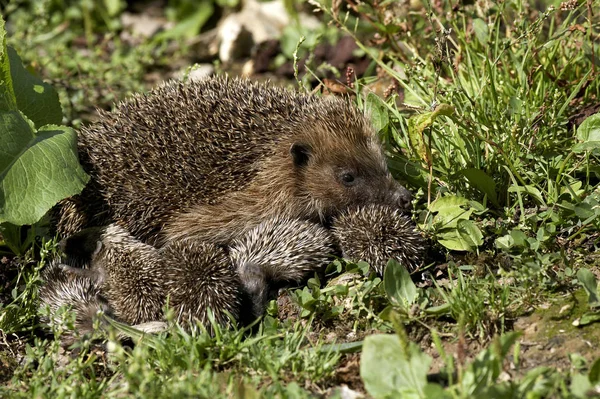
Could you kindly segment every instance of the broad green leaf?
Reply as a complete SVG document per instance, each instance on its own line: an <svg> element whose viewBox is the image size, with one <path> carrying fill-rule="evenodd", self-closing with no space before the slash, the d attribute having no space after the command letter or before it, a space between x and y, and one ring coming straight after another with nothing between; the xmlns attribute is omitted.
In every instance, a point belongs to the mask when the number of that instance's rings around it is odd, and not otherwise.
<svg viewBox="0 0 600 399"><path fill-rule="evenodd" d="M572 150L575 152L582 152L600 148L600 113L591 116L584 120L578 128L577 130L576 137L584 142L574 145Z"/></svg>
<svg viewBox="0 0 600 399"><path fill-rule="evenodd" d="M509 234L496 238L495 243L497 248L507 250L511 249L514 245L515 244L513 239L510 234Z"/></svg>
<svg viewBox="0 0 600 399"><path fill-rule="evenodd" d="M8 47L8 55L10 62L10 70L18 109L26 115L34 124L38 128L45 125L52 124L60 124L62 120L62 110L57 93L51 86L28 72L23 66L21 59L13 48Z"/></svg>
<svg viewBox="0 0 600 399"><path fill-rule="evenodd" d="M593 387L588 378L588 377L579 373L573 373L571 376L570 389L570 393L576 398L586 398L590 397L589 392L593 391Z"/></svg>
<svg viewBox="0 0 600 399"><path fill-rule="evenodd" d="M586 291L588 295L588 306L593 307L600 306L600 300L597 289L598 285L595 277L593 273L587 269L582 268L577 271L577 278L582 285Z"/></svg>
<svg viewBox="0 0 600 399"><path fill-rule="evenodd" d="M593 218L597 215L596 214L593 207L590 204L584 202L577 204L574 208L574 212L579 219L581 220L585 220L589 218Z"/></svg>
<svg viewBox="0 0 600 399"><path fill-rule="evenodd" d="M366 102L366 106L368 111L370 115L371 120L376 131L378 132L387 127L389 123L388 109L381 98L371 91L367 96Z"/></svg>
<svg viewBox="0 0 600 399"><path fill-rule="evenodd" d="M468 220L459 220L457 228L462 238L466 241L470 242L473 249L483 244L483 236L480 230L477 226L474 221Z"/></svg>
<svg viewBox="0 0 600 399"><path fill-rule="evenodd" d="M417 345L411 342L405 348L397 335L371 335L364 340L363 351L361 356L360 373L368 393L376 399L396 397L411 398L425 397L425 388L427 384L427 375L432 359L421 351Z"/></svg>
<svg viewBox="0 0 600 399"><path fill-rule="evenodd" d="M526 245L528 237L527 236L524 232L518 229L513 229L510 234L516 246L524 247Z"/></svg>
<svg viewBox="0 0 600 399"><path fill-rule="evenodd" d="M387 264L384 273L384 287L389 300L395 305L400 306L405 309L408 309L415 301L418 295L416 286L413 282L409 273L405 267L393 259L390 259Z"/></svg>
<svg viewBox="0 0 600 399"><path fill-rule="evenodd" d="M430 204L429 209L432 212L437 213L433 220L434 225L437 225L444 228L456 228L459 220L464 219L469 219L469 218L473 211L469 206L469 201L463 197L451 195L439 198Z"/></svg>
<svg viewBox="0 0 600 399"><path fill-rule="evenodd" d="M462 219L458 221L455 229L447 229L438 234L438 242L449 249L459 251L474 251L479 246L483 244L483 237L481 232L474 222L469 220Z"/></svg>
<svg viewBox="0 0 600 399"><path fill-rule="evenodd" d="M496 190L496 185L493 179L483 171L479 169L470 168L460 171L467 179L472 186L476 188L483 193L487 195L488 199L496 206L499 206L498 202Z"/></svg>
<svg viewBox="0 0 600 399"><path fill-rule="evenodd" d="M477 18L473 20L473 26L474 32L478 40L482 45L486 45L487 44L488 36L488 30L489 32L488 25L481 19Z"/></svg>
<svg viewBox="0 0 600 399"><path fill-rule="evenodd" d="M36 132L32 123L17 111L0 113L0 142L7 144L0 147L0 222L7 222L18 225L35 223L59 200L78 193L83 189L89 178L81 168L76 153L76 134L72 129L62 126L46 125Z"/></svg>
<svg viewBox="0 0 600 399"><path fill-rule="evenodd" d="M414 116L408 119L408 131L410 146L416 153L427 165L431 165L431 155L430 150L425 143L423 135L423 130L432 123L429 113Z"/></svg>
<svg viewBox="0 0 600 399"><path fill-rule="evenodd" d="M16 99L14 95L12 80L10 72L10 65L7 53L6 39L5 34L4 21L0 13L0 111L17 110Z"/></svg>

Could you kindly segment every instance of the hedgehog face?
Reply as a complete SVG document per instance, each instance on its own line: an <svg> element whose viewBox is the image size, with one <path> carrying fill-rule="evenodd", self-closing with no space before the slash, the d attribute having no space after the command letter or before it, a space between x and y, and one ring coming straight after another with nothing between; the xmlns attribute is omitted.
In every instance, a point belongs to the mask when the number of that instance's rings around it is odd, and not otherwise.
<svg viewBox="0 0 600 399"><path fill-rule="evenodd" d="M323 221L351 207L373 204L386 205L394 208L405 209L409 206L411 198L410 192L394 180L390 173L378 142L369 137L365 136L363 141L359 143L354 136L352 143L344 142L326 143L317 148L305 143L296 143L292 145L291 152L295 166L301 170L304 192L302 194L309 198L312 205Z"/></svg>

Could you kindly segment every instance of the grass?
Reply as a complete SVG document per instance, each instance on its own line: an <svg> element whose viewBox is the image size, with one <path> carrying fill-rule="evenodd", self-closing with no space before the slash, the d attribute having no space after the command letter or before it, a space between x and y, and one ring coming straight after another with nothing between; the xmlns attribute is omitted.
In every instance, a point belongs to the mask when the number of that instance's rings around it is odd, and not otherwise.
<svg viewBox="0 0 600 399"><path fill-rule="evenodd" d="M199 330L187 333L171 323L167 333L135 339L134 347L118 343L113 335L103 347L84 337L73 351L66 351L37 327L36 302L40 270L55 253L57 244L50 238L16 258L7 257L1 273L9 283L0 288L0 363L8 372L0 374L0 397L303 397L333 395L341 383L377 397L551 397L580 398L599 389L600 354L592 343L599 338L591 321L598 320L595 277L599 276L600 176L598 146L591 139L586 142L581 121L600 102L599 1L569 2L536 8L521 0L497 2L482 1L472 5L435 4L407 10L386 3L348 3L350 11L335 5L310 2L322 11L323 31L353 35L361 53L372 59L368 74L350 82L358 106L368 111L386 146L391 171L415 193L413 216L434 245L429 265L420 274L386 273L383 279L370 274L367 265L335 261L329 268L327 282L312 278L305 287L289 290L287 301L271 302L268 315L252 331L218 329L213 336ZM64 123L75 126L95 118L93 107L109 109L113 101L149 87L145 82L150 71L168 71L168 59L187 57L185 46L173 53L167 43L149 39L135 46L119 37L118 14L86 22L80 3L23 2L9 4L4 15L9 23L9 41L25 61L58 89L65 112ZM538 325L544 336L524 327L521 337L510 332L522 321ZM534 354L531 341L557 351L554 357ZM319 73L334 70L322 65L310 69ZM67 311L63 330L73 324ZM382 85L389 96L374 95ZM310 73L300 78L302 85L311 80Z"/></svg>

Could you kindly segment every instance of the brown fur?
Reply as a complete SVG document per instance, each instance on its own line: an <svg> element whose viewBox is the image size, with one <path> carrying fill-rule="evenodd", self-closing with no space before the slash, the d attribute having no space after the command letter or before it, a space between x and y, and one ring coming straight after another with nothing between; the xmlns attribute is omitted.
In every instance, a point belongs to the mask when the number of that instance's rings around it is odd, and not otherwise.
<svg viewBox="0 0 600 399"><path fill-rule="evenodd" d="M136 237L147 243L160 245L188 238L225 245L270 216L280 216L324 222L350 206L371 203L406 205L411 195L390 177L378 139L368 120L346 101L335 98L324 99L235 79L215 78L187 84L171 82L146 95L137 95L121 104L112 112L101 112L101 121L82 130L79 143L81 159L96 185L90 185L81 196L86 199L101 197L101 203L92 208L106 210L106 219L119 222ZM94 221L89 216L64 218L75 223L63 223L62 230L72 232ZM347 173L355 177L353 184L345 184L342 180ZM72 208L71 212L87 210Z"/></svg>

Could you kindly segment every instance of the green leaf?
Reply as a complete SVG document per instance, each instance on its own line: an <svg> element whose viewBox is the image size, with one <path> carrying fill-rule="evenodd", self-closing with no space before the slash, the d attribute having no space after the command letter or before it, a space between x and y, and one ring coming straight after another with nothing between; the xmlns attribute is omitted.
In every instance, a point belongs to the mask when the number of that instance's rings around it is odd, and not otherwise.
<svg viewBox="0 0 600 399"><path fill-rule="evenodd" d="M496 238L495 243L497 248L501 249L508 250L514 246L514 239L510 236L512 235L509 234Z"/></svg>
<svg viewBox="0 0 600 399"><path fill-rule="evenodd" d="M528 185L524 186L513 186L509 187L508 191L510 192L514 192L525 193L529 195L534 198L537 202L544 206L546 206L546 204L540 191L535 187L531 185Z"/></svg>
<svg viewBox="0 0 600 399"><path fill-rule="evenodd" d="M589 381L593 384L598 384L600 381L600 358L599 358L594 361L594 362L590 368L588 375Z"/></svg>
<svg viewBox="0 0 600 399"><path fill-rule="evenodd" d="M124 1L120 0L104 0L104 3L107 13L110 17L114 17L118 15L125 7L126 5Z"/></svg>
<svg viewBox="0 0 600 399"><path fill-rule="evenodd" d="M451 310L451 307L449 303L444 303L444 304L437 306L430 307L425 309L424 312L429 315L434 315L438 316L446 314L449 314Z"/></svg>
<svg viewBox="0 0 600 399"><path fill-rule="evenodd" d="M591 116L584 120L578 128L577 130L576 137L583 142L574 145L572 150L575 152L582 152L600 148L600 113Z"/></svg>
<svg viewBox="0 0 600 399"><path fill-rule="evenodd" d="M497 197L495 181L487 174L483 171L479 169L470 168L460 171L467 179L472 186L476 188L488 197L488 198L495 206L499 206Z"/></svg>
<svg viewBox="0 0 600 399"><path fill-rule="evenodd" d="M588 295L588 306L593 307L600 306L600 299L598 295L597 289L598 285L594 274L587 269L582 268L577 271L577 278L582 285L586 291Z"/></svg>
<svg viewBox="0 0 600 399"><path fill-rule="evenodd" d="M473 20L473 28L476 36L478 40L481 44L485 46L487 44L489 31L488 26L482 19L477 18Z"/></svg>
<svg viewBox="0 0 600 399"><path fill-rule="evenodd" d="M10 71L10 65L7 53L6 39L5 34L4 21L0 13L0 111L16 110L17 108Z"/></svg>
<svg viewBox="0 0 600 399"><path fill-rule="evenodd" d="M213 13L214 9L212 2L204 1L197 8L196 6L197 11L177 24L172 28L156 35L156 40L158 41L179 38L191 38L196 35L208 20Z"/></svg>
<svg viewBox="0 0 600 399"><path fill-rule="evenodd" d="M389 122L388 108L387 107L381 98L374 93L370 91L367 96L366 103L366 107L371 118L371 120L376 131L378 132L384 129L388 126Z"/></svg>
<svg viewBox="0 0 600 399"><path fill-rule="evenodd" d="M12 78L14 94L15 95L18 109L26 115L34 124L37 128L49 124L60 124L62 120L62 109L59 100L58 95L51 85L44 82L39 78L29 73L23 66L21 59L13 48L8 47L8 55L10 62L10 70Z"/></svg>
<svg viewBox="0 0 600 399"><path fill-rule="evenodd" d="M592 390L593 387L589 380L586 376L579 373L574 373L571 375L570 392L574 397L579 398L586 398L591 397L587 394Z"/></svg>
<svg viewBox="0 0 600 399"><path fill-rule="evenodd" d="M473 221L462 219L458 221L455 229L446 229L438 234L438 242L449 249L459 251L474 251L479 246L483 244L483 237L481 232Z"/></svg>
<svg viewBox="0 0 600 399"><path fill-rule="evenodd" d="M350 342L338 344L330 344L324 345L316 349L319 352L330 352L330 351L342 353L355 353L360 352L363 346L363 341L353 341L355 342Z"/></svg>
<svg viewBox="0 0 600 399"><path fill-rule="evenodd" d="M432 359L421 351L417 345L410 342L405 349L397 335L373 335L366 338L363 345L363 351L361 356L360 373L367 391L374 399L397 397L425 397L425 388L427 384L427 375Z"/></svg>
<svg viewBox="0 0 600 399"><path fill-rule="evenodd" d="M466 241L470 242L473 249L483 244L483 236L480 230L477 226L474 221L468 220L459 220L458 224L457 229L462 238Z"/></svg>
<svg viewBox="0 0 600 399"><path fill-rule="evenodd" d="M518 229L512 229L510 235L512 237L514 244L515 245L521 247L525 247L527 242L528 237L527 236L524 232Z"/></svg>
<svg viewBox="0 0 600 399"><path fill-rule="evenodd" d="M433 223L444 228L453 228L457 227L458 221L462 219L469 219L469 218L473 210L462 208L469 206L469 201L463 197L451 195L449 196L441 197L430 204L429 209L432 212L437 213L433 219Z"/></svg>
<svg viewBox="0 0 600 399"><path fill-rule="evenodd" d="M428 112L413 116L414 117L409 118L407 126L410 144L412 148L421 158L424 162L430 165L432 161L430 148L425 143L423 136L424 130L431 126L432 126L436 118L442 115L445 116L449 116L453 115L455 111L453 107L447 104L439 104L433 112Z"/></svg>
<svg viewBox="0 0 600 399"><path fill-rule="evenodd" d="M407 309L414 303L418 295L417 289L411 278L409 273L405 267L393 259L390 259L387 264L384 273L384 286L388 299L395 305Z"/></svg>
<svg viewBox="0 0 600 399"><path fill-rule="evenodd" d="M578 326L581 327L594 323L599 322L600 320L600 312L588 312L584 314L583 314L579 321Z"/></svg>
<svg viewBox="0 0 600 399"><path fill-rule="evenodd" d="M511 332L495 338L490 347L479 353L464 373L461 383L463 388L463 393L465 397L482 398L490 397L487 390L494 384L502 371L503 367L503 363L510 350L521 334L517 332Z"/></svg>
<svg viewBox="0 0 600 399"><path fill-rule="evenodd" d="M0 142L7 144L0 147L0 222L8 222L19 225L36 223L59 200L78 193L83 189L89 178L80 166L76 153L76 134L72 129L62 126L47 125L35 132L32 123L17 111L0 112Z"/></svg>

